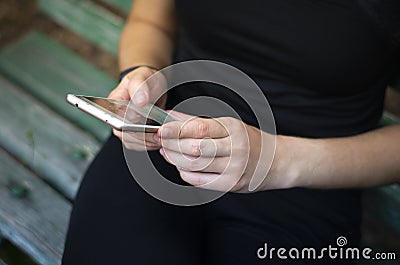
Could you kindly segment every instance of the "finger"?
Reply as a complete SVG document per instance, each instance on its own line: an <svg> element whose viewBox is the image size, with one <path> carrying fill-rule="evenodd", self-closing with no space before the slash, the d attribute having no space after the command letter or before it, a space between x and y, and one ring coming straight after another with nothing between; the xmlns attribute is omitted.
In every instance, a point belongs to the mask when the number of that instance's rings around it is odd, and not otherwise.
<svg viewBox="0 0 400 265"><path fill-rule="evenodd" d="M231 156L231 140L229 136L224 138L214 139L209 138L201 139L188 138L182 139L162 139L161 144L163 148L176 152L195 157L200 157L198 156L207 157L214 157Z"/></svg>
<svg viewBox="0 0 400 265"><path fill-rule="evenodd" d="M150 96L150 101L153 105L157 102L165 100L165 98L167 91L167 80L162 72L158 71L154 71L145 81L151 91Z"/></svg>
<svg viewBox="0 0 400 265"><path fill-rule="evenodd" d="M160 148L160 146L154 145L150 143L137 142L133 141L122 141L123 145L129 149L137 151L144 151L159 150Z"/></svg>
<svg viewBox="0 0 400 265"><path fill-rule="evenodd" d="M164 149L160 149L160 152L166 160L168 162L174 165L179 168L182 168L183 170L192 171L205 172L222 173L225 169L229 163L231 157L197 157L187 156L180 153L175 152Z"/></svg>
<svg viewBox="0 0 400 265"><path fill-rule="evenodd" d="M147 77L143 76L135 77L136 78L129 80L129 82L127 88L129 94L132 101L134 105L141 107L146 105L149 104L150 97L149 95L150 93L148 85L145 81Z"/></svg>
<svg viewBox="0 0 400 265"><path fill-rule="evenodd" d="M122 138L122 132L115 129L113 129L113 134L121 140Z"/></svg>
<svg viewBox="0 0 400 265"><path fill-rule="evenodd" d="M130 96L127 89L128 79L123 79L115 89L111 91L109 95L108 94L108 98L120 100L130 100L131 97Z"/></svg>
<svg viewBox="0 0 400 265"><path fill-rule="evenodd" d="M200 186L207 184L213 181L218 178L221 175L217 173L206 173L198 172L186 171L182 169L178 169L179 172L182 179L186 182L192 185L197 187Z"/></svg>
<svg viewBox="0 0 400 265"><path fill-rule="evenodd" d="M142 143L145 142L160 145L160 140L155 133L146 133L134 132L130 132L124 131L124 132L113 129L113 133L119 138L122 139L124 136L126 140L133 141L140 143L141 141Z"/></svg>
<svg viewBox="0 0 400 265"><path fill-rule="evenodd" d="M130 143L124 142L123 144L126 149L142 152L143 151L155 151L161 149L158 147L153 147L145 145L140 144Z"/></svg>
<svg viewBox="0 0 400 265"><path fill-rule="evenodd" d="M149 103L154 103L164 95L166 91L166 86L167 82L165 78L161 73L147 67L141 67L126 75L121 81L117 87L110 93L108 97L110 98L122 100L128 100L132 99L133 103L138 106L143 106ZM150 94L150 89L152 90Z"/></svg>
<svg viewBox="0 0 400 265"><path fill-rule="evenodd" d="M223 125L215 119L208 119L195 117L185 122L180 129L179 138L195 138L199 139L208 138L221 138L226 137L229 135L227 131Z"/></svg>
<svg viewBox="0 0 400 265"><path fill-rule="evenodd" d="M123 143L124 145L130 149L133 149L137 151L153 150L157 150L161 148L161 146L153 139L151 142L151 137L149 133L145 133L143 134L147 137L144 138L139 135L135 135L136 133L128 134L124 134L120 131L113 129L113 134L119 138Z"/></svg>
<svg viewBox="0 0 400 265"><path fill-rule="evenodd" d="M134 76L130 76L130 80L128 84L128 91L134 104L140 107L144 106L150 103L153 104L159 100L166 92L167 82L164 76L159 72L155 72L154 70L145 68L140 68L140 72L138 70Z"/></svg>
<svg viewBox="0 0 400 265"><path fill-rule="evenodd" d="M238 181L239 183L239 178L234 178L229 175L225 174L208 173L196 172L187 171L180 169L178 169L180 173L181 178L186 182L200 188L218 191L222 192L235 191Z"/></svg>
<svg viewBox="0 0 400 265"><path fill-rule="evenodd" d="M159 134L160 138L164 139L177 138L194 138L198 139L209 138L221 138L226 137L229 135L225 127L220 122L215 119L207 119L195 117L184 122L170 122L163 125L159 130Z"/></svg>
<svg viewBox="0 0 400 265"><path fill-rule="evenodd" d="M158 129L157 134L158 138L163 139L177 139L179 138L180 128L183 126L184 122L180 121L173 121L164 124Z"/></svg>
<svg viewBox="0 0 400 265"><path fill-rule="evenodd" d="M152 151L159 150L160 148L160 146L152 146L148 144L139 143L130 141L122 141L120 137L119 137L125 147L130 150L141 151Z"/></svg>
<svg viewBox="0 0 400 265"><path fill-rule="evenodd" d="M161 147L161 145L157 142L155 140L152 133L137 133L131 132L129 133L125 132L123 133L122 134L122 141L125 142L129 142L134 143L151 146L156 147Z"/></svg>

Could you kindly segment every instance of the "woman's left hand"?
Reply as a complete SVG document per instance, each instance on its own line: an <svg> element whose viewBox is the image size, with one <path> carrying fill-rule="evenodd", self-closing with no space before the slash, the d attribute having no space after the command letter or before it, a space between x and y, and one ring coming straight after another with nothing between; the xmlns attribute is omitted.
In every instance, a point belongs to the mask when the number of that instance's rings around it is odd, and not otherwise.
<svg viewBox="0 0 400 265"><path fill-rule="evenodd" d="M159 130L156 136L156 141L160 142L162 147L159 151L167 161L176 166L182 179L192 185L214 190L223 191L248 192L265 188L267 174L270 168L273 159L275 148L275 136L261 131L234 118L227 117L208 119L191 116L176 112L172 113L183 118L184 122L171 122L163 125ZM268 188L274 188L281 185L271 173L268 177Z"/></svg>

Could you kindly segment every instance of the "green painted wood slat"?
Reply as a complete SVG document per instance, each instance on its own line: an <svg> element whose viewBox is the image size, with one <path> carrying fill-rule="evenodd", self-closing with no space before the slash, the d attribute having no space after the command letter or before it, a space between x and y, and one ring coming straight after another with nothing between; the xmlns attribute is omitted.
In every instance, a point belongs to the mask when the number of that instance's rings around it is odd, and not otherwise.
<svg viewBox="0 0 400 265"><path fill-rule="evenodd" d="M128 14L131 8L133 1L134 0L102 0L102 1L107 3L113 6L126 13L127 14Z"/></svg>
<svg viewBox="0 0 400 265"><path fill-rule="evenodd" d="M69 216L71 209L71 204L33 174L12 158L6 153L0 149L0 225L0 231L7 239L25 252L41 265L53 265L60 264L68 222ZM16 183L25 187L29 191L23 196L18 196L11 190Z"/></svg>
<svg viewBox="0 0 400 265"><path fill-rule="evenodd" d="M97 45L114 54L118 53L117 52L119 37L124 24L124 19L112 13L108 10L90 1L84 0L39 0L39 9L61 25L73 31L87 39L93 42Z"/></svg>
<svg viewBox="0 0 400 265"><path fill-rule="evenodd" d="M94 135L100 140L104 140L109 134L109 130L108 126L72 107L66 103L65 99L66 93L72 93L99 96L106 96L109 92L116 84L115 80L83 60L69 50L42 34L37 32L31 32L15 43L0 52L0 70L13 80L23 87L53 109Z"/></svg>
<svg viewBox="0 0 400 265"><path fill-rule="evenodd" d="M380 123L382 126L386 126L390 125L399 124L400 122L399 118L394 115L390 113L385 111L381 119Z"/></svg>
<svg viewBox="0 0 400 265"><path fill-rule="evenodd" d="M40 102L0 76L0 119L2 126L0 126L0 145L14 156L24 163L49 183L60 191L69 198L73 199L77 190L84 172L99 149L99 142L73 125L63 118L59 116Z"/></svg>

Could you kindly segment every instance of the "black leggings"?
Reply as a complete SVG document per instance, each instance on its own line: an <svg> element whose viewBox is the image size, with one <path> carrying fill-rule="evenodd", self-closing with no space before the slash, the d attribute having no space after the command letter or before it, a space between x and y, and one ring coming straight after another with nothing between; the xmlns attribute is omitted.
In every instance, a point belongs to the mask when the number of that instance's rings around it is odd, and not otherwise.
<svg viewBox="0 0 400 265"><path fill-rule="evenodd" d="M256 251L266 243L271 247L315 247L335 245L337 236L346 236L350 245L357 245L359 240L359 193L352 191L321 191L298 189L259 192L254 194L239 194L229 193L217 200L202 206L190 207L173 206L155 199L140 188L131 176L124 159L120 140L112 136L106 143L88 170L82 183L74 204L63 259L64 265L93 264L97 265L108 264L276 264L288 264L289 260L279 260L259 259ZM161 167L169 174L177 174L172 167L165 163ZM307 260L297 260L294 264L308 264ZM336 260L333 264L350 264L350 262ZM163 163L161 158L154 152L153 157Z"/></svg>

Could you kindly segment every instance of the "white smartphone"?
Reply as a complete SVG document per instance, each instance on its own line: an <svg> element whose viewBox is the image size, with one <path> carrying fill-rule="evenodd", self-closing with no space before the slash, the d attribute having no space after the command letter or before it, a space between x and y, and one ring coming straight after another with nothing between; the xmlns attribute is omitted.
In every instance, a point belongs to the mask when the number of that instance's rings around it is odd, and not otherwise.
<svg viewBox="0 0 400 265"><path fill-rule="evenodd" d="M118 130L123 131L153 133L157 131L162 124L172 121L180 120L154 105L147 105L141 108L137 107L131 102L127 100L118 100L106 98L78 95L68 94L66 98L67 102L81 110L87 113Z"/></svg>

